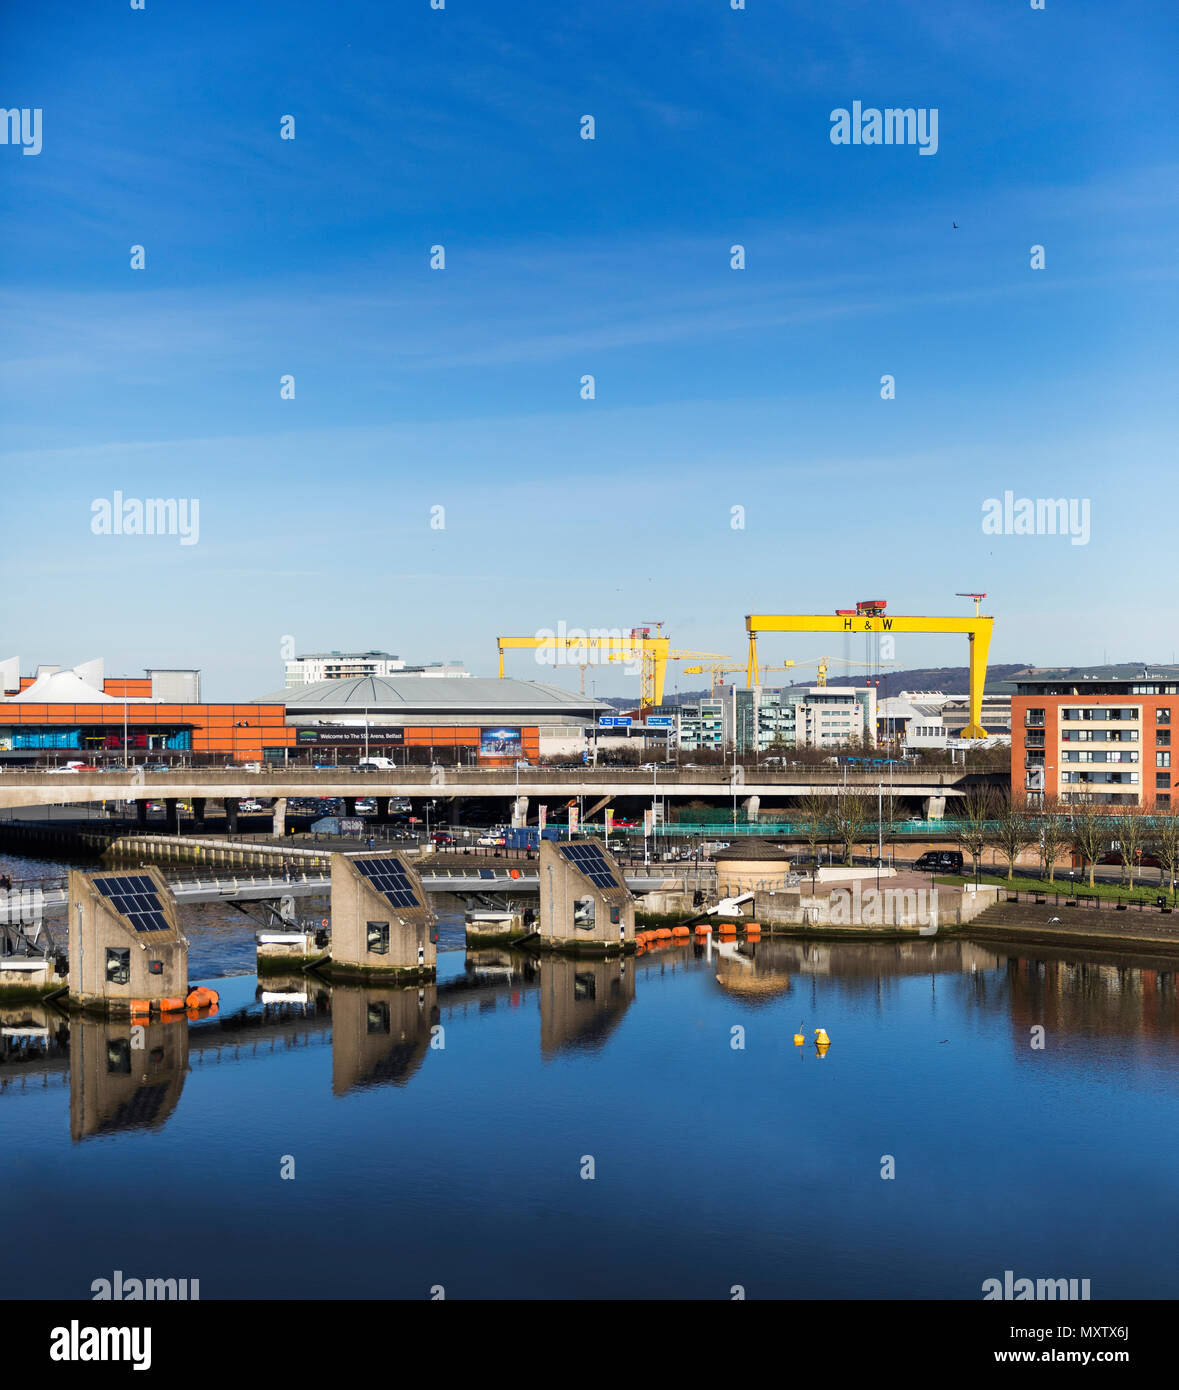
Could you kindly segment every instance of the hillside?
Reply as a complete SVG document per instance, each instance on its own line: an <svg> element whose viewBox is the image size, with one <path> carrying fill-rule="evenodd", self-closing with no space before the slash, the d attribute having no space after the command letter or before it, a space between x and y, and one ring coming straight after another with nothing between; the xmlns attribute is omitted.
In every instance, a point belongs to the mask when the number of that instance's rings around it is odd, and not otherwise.
<svg viewBox="0 0 1179 1390"><path fill-rule="evenodd" d="M944 667L940 668L913 668L902 670L885 670L880 692L882 697L905 690L940 691L945 694L966 695L969 688L968 667ZM997 685L1030 668L1026 663L1001 663L988 666L986 689L990 691ZM665 703L694 703L709 696L708 689L692 689L677 692L665 691ZM868 677L862 673L835 675L834 669L828 677L831 685L864 686ZM604 696L603 699L619 710L634 709L635 697ZM812 681L783 682L788 686L813 685Z"/></svg>

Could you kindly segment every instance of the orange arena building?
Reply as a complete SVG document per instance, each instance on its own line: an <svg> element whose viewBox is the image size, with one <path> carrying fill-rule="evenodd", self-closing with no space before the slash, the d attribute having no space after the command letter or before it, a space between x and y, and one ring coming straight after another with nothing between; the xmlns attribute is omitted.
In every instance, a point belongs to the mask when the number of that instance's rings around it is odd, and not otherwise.
<svg viewBox="0 0 1179 1390"><path fill-rule="evenodd" d="M474 766L512 766L517 760L537 762L543 733L577 741L609 705L540 683L478 679L406 677L367 684L352 680L334 680L274 693L245 703L215 703L160 697L182 690L199 695L199 672L151 672L146 678L103 677L98 661L74 669L48 668L36 675L16 677L13 661L0 664L6 690L0 701L0 758L9 763L73 760L102 763L180 757L194 763L297 762L353 763L367 754L409 764L438 760Z"/></svg>
<svg viewBox="0 0 1179 1390"><path fill-rule="evenodd" d="M38 677L20 677L20 691L0 701L0 752L34 758L44 753L72 755L80 760L122 760L122 755L175 752L190 754L196 761L241 762L284 757L284 750L294 743L294 731L286 726L286 708L280 703L225 704L168 702L154 699L152 679L104 678L101 688L89 685L75 670L57 671Z"/></svg>

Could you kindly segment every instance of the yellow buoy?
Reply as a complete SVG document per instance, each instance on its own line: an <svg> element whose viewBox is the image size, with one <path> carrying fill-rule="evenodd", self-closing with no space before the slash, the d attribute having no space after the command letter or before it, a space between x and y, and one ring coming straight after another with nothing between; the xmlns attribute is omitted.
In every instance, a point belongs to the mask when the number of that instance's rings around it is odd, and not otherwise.
<svg viewBox="0 0 1179 1390"><path fill-rule="evenodd" d="M794 1044L797 1046L802 1046L805 1042L805 1036L801 1033L796 1033L793 1037Z"/></svg>
<svg viewBox="0 0 1179 1390"><path fill-rule="evenodd" d="M819 1047L824 1047L829 1046L830 1040L826 1031L821 1028L815 1029L816 1043Z"/></svg>

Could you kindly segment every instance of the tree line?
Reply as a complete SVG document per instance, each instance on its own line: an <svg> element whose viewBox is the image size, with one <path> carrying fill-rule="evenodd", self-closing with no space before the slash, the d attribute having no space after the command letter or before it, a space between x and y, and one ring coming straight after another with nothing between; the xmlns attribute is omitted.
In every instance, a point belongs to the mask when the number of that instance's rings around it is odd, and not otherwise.
<svg viewBox="0 0 1179 1390"><path fill-rule="evenodd" d="M992 848L1007 866L1007 880L1013 879L1017 862L1029 851L1035 849L1044 879L1054 883L1058 856L1071 851L1093 887L1096 867L1109 852L1118 855L1122 883L1132 887L1146 857L1156 860L1160 884L1170 885L1179 875L1179 812L1167 804L1115 806L1084 800L1066 802L1051 796L1031 806L993 788L973 788L956 803L951 835L978 875L985 850ZM903 819L897 797L850 789L839 795L816 790L801 801L799 819L812 859L820 844L838 844L844 864L850 864L855 847L891 841L897 820Z"/></svg>

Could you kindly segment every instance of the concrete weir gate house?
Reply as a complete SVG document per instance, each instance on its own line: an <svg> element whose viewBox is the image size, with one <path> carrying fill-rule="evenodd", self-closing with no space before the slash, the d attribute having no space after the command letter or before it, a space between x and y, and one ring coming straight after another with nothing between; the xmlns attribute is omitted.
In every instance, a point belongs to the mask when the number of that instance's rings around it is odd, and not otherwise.
<svg viewBox="0 0 1179 1390"><path fill-rule="evenodd" d="M608 950L634 950L635 901L615 860L596 839L555 843L543 839L540 844L540 886L539 943L543 946L599 954Z"/></svg>
<svg viewBox="0 0 1179 1390"><path fill-rule="evenodd" d="M338 853L332 855L331 882L331 937L330 960L323 968L328 975L340 978L393 983L434 979L436 967L435 918L417 872L397 853L352 857Z"/></svg>
<svg viewBox="0 0 1179 1390"><path fill-rule="evenodd" d="M175 901L159 868L145 867L133 871L90 874L74 869L69 872L68 937L70 1003L80 1008L130 1013L132 1001L145 1001L157 1010L162 1000L179 1000L181 1008L188 992L187 969L188 944L180 929Z"/></svg>

